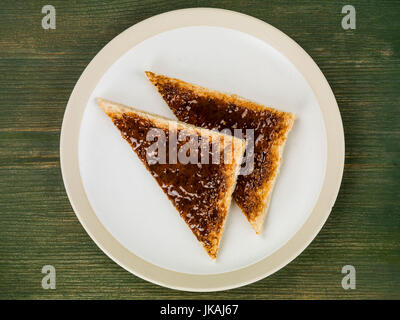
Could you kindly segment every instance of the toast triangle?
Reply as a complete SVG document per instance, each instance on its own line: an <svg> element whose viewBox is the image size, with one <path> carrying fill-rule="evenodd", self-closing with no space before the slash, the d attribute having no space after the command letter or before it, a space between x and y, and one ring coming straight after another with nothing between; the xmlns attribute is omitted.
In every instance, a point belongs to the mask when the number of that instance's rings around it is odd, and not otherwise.
<svg viewBox="0 0 400 320"><path fill-rule="evenodd" d="M245 148L245 141L231 136L200 128L142 111L100 98L96 101L119 130L123 138L127 141L167 196L198 240L212 259L216 258L237 177ZM154 159L148 158L148 152L155 139L148 141L148 134L151 129L158 129L165 133L167 147L174 133L178 134L183 133L203 138L222 152L228 146L232 150L229 164L222 160L219 164L212 163L204 164L181 163L178 158L178 162L169 164L170 150L166 149L168 161L164 163L154 163ZM179 149L186 141L181 141L176 145Z"/></svg>
<svg viewBox="0 0 400 320"><path fill-rule="evenodd" d="M221 130L226 128L231 130L238 129L254 129L254 170L249 174L239 176L233 196L236 202L243 212L256 233L261 233L263 224L267 213L276 179L278 175L284 147L288 134L292 127L296 116L288 112L284 112L252 102L236 95L227 94L182 81L178 79L145 71L146 75L179 120L204 128Z"/></svg>

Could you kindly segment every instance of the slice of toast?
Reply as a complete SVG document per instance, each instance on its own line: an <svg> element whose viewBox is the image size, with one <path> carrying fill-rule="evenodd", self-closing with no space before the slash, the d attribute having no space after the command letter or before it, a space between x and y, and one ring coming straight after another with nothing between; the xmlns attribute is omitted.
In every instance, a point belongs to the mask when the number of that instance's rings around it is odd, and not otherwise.
<svg viewBox="0 0 400 320"><path fill-rule="evenodd" d="M221 130L228 129L234 134L234 129L241 129L242 135L246 138L246 129L253 129L254 163L253 170L239 176L233 196L236 202L241 209L256 232L261 232L271 198L272 191L277 177L282 159L282 155L287 136L293 125L295 117L292 113L279 111L247 100L236 95L226 94L162 75L146 71L146 75L161 95L175 115L181 121L204 128ZM250 157L252 153L247 148L246 153ZM247 139L248 147L251 146L248 135ZM251 159L246 157L246 163Z"/></svg>
<svg viewBox="0 0 400 320"><path fill-rule="evenodd" d="M212 259L216 258L224 226L240 166L245 149L245 141L237 138L172 120L109 101L98 98L97 103L109 117L120 131L123 138L127 141L167 196ZM182 149L190 143L192 137L199 137L213 154L206 152L207 156L215 154L220 157L203 164L197 156L197 161L193 158L188 162L184 156L188 154L188 149ZM231 152L224 153L227 149Z"/></svg>

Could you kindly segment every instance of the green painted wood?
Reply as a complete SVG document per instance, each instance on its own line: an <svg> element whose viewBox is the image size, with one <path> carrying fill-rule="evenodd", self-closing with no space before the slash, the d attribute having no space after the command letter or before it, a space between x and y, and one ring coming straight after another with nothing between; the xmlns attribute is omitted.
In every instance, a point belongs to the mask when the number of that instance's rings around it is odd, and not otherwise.
<svg viewBox="0 0 400 320"><path fill-rule="evenodd" d="M400 221L399 208L400 172L399 168L400 150L400 36L400 1L359 1L352 3L357 11L357 30L341 29L341 9L346 1L265 1L257 0L189 1L185 0L119 1L16 1L2 0L0 7L0 233L0 299L104 299L185 298L318 299L400 298ZM345 170L340 194L330 217L315 241L297 258L286 267L268 278L238 289L214 293L188 293L166 289L137 278L114 263L93 243L76 218L64 190L59 163L59 135L65 106L74 85L88 63L105 44L128 27L148 17L170 10L197 6L226 8L254 16L275 26L297 41L316 61L332 86L342 114L346 140ZM57 30L43 30L41 26L41 7L46 4L53 4L57 11ZM55 265L57 272L57 290L43 290L41 286L41 267L47 264ZM341 286L341 267L346 264L355 265L357 272L357 289L345 291Z"/></svg>

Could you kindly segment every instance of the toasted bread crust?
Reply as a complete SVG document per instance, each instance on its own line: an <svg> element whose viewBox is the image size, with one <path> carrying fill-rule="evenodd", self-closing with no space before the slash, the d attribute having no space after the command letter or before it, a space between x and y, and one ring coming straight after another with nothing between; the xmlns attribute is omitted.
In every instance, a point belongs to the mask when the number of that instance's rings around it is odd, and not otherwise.
<svg viewBox="0 0 400 320"><path fill-rule="evenodd" d="M187 100L196 101L197 98L212 102L215 105L236 106L240 107L241 112L246 109L254 111L254 114L263 114L268 113L272 115L277 121L274 129L270 136L270 142L268 146L268 167L267 174L263 173L264 179L257 177L260 181L254 189L255 177L245 178L239 176L234 196L235 200L256 232L261 233L263 224L271 198L272 193L282 160L282 156L285 143L287 136L293 125L295 118L294 114L287 112L283 112L248 100L237 95L223 93L162 75L159 75L152 72L146 71L147 77L157 89L179 120L194 124L212 129L213 125L212 121L212 115L207 115L208 109L203 111L198 109L185 112L184 108L173 106L177 105L176 100L183 106L187 106ZM196 112L196 118L190 120L189 113ZM202 116L200 121L198 116ZM204 105L206 108L207 102Z"/></svg>
<svg viewBox="0 0 400 320"><path fill-rule="evenodd" d="M260 190L260 198L264 200L252 213L248 220L257 234L262 233L262 228L267 214L273 191L282 161L282 157L287 137L294 123L294 118L288 117L285 121L284 127L285 127L280 136L276 140L271 150L272 157L276 159L271 168L271 175L269 179L265 182L263 186Z"/></svg>
<svg viewBox="0 0 400 320"><path fill-rule="evenodd" d="M183 130L187 132L194 133L202 137L206 137L211 141L217 143L221 151L228 145L232 146L233 153L231 163L220 165L220 177L225 180L224 189L211 191L219 193L215 196L219 199L216 204L216 208L218 217L218 225L213 226L209 226L207 235L201 234L201 232L190 223L186 217L188 213L196 214L192 212L184 212L171 197L164 187L163 190L180 213L186 223L201 243L211 258L215 259L217 255L225 223L237 177L245 148L245 144L244 140L234 138L228 135L219 134L219 133L172 120L116 103L102 99L98 99L97 103L112 120L116 126L120 129L122 137L126 140L133 146L128 135L121 130L122 127L119 125L119 121L125 121L127 117L138 117L150 122L153 127L168 130L172 123L178 131ZM137 154L146 167L151 173L161 187L163 177L157 178L153 174L153 170L146 161L139 154L138 150L134 149Z"/></svg>

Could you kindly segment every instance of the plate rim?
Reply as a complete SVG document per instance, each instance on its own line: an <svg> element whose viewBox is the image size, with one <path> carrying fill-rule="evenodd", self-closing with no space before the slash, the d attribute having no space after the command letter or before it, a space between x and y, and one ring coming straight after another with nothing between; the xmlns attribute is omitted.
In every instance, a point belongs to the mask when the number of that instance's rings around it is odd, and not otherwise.
<svg viewBox="0 0 400 320"><path fill-rule="evenodd" d="M343 173L345 144L343 126L339 109L333 93L324 75L312 58L292 39L276 28L261 20L235 11L213 8L191 8L171 11L154 16L135 24L118 35L99 51L82 73L71 94L65 111L60 134L60 164L64 185L71 205L78 219L91 238L104 253L119 265L131 273L150 282L173 289L197 292L207 292L231 289L246 285L267 277L285 266L298 256L314 239L325 223L331 211L339 191ZM327 139L327 160L324 181L318 198L310 215L299 230L281 247L270 255L251 265L232 271L210 275L182 273L162 268L144 260L127 249L108 232L93 210L86 195L80 174L78 156L78 145L80 128L84 110L92 92L103 75L116 60L133 47L146 39L162 32L179 28L200 25L223 27L246 33L267 43L284 55L300 72L311 88L319 105L324 121Z"/></svg>

